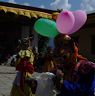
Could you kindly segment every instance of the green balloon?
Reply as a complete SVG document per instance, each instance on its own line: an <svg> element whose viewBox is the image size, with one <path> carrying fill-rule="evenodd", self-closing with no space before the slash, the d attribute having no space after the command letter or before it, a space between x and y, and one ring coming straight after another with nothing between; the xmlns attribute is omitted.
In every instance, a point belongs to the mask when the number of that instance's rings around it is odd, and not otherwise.
<svg viewBox="0 0 95 96"><path fill-rule="evenodd" d="M56 37L54 36L58 35L59 32L57 31L56 24L54 21L48 19L40 18L42 19L38 19L35 23L34 26L34 30L38 33L43 36L50 37L51 38L52 37Z"/></svg>

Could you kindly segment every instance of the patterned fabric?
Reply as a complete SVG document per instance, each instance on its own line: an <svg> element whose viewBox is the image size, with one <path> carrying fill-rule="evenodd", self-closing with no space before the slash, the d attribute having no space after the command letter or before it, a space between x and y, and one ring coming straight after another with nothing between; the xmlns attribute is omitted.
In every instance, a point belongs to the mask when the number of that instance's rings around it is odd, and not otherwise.
<svg viewBox="0 0 95 96"><path fill-rule="evenodd" d="M20 91L20 89L23 93L24 94L26 95L24 96L33 96L31 89L26 83L25 81L27 77L28 79L30 74L32 75L33 71L34 73L34 68L32 64L34 63L31 64L29 60L31 56L30 52L29 54L27 53L31 51L26 50L24 51L20 51L19 56L20 54L20 59L17 65L16 66L16 70L18 71L16 77L14 81L13 87L11 91L11 96L21 96Z"/></svg>
<svg viewBox="0 0 95 96"><path fill-rule="evenodd" d="M90 61L85 61L83 60L79 62L77 67L79 67L75 70L77 71L72 71L71 80L64 80L64 82L62 86L60 94L57 96L94 96L95 86L95 63L94 63Z"/></svg>
<svg viewBox="0 0 95 96"><path fill-rule="evenodd" d="M18 53L20 57L20 58L29 57L30 59L29 60L32 65L34 60L34 55L32 51L33 50L20 50L20 52Z"/></svg>
<svg viewBox="0 0 95 96"><path fill-rule="evenodd" d="M19 89L20 87L22 89L21 87L23 87L23 89L24 90L22 90L24 95L27 96L33 96L30 86L28 86L25 82L25 80L23 86L19 86L22 84L20 83L24 81L20 80L22 79L21 76L21 72L17 72L16 77L14 81L13 86L11 91L10 96L21 96ZM27 76L24 77L27 78Z"/></svg>
<svg viewBox="0 0 95 96"><path fill-rule="evenodd" d="M64 79L64 83L62 87L61 92L58 96L94 96L95 84L95 79L94 79L91 84L92 85L85 83L87 84L83 83L83 84L79 82L75 83L65 80Z"/></svg>
<svg viewBox="0 0 95 96"><path fill-rule="evenodd" d="M16 69L17 70L23 72L28 72L32 74L34 72L34 68L32 64L29 62L27 58L23 58L21 59L19 64L17 64Z"/></svg>

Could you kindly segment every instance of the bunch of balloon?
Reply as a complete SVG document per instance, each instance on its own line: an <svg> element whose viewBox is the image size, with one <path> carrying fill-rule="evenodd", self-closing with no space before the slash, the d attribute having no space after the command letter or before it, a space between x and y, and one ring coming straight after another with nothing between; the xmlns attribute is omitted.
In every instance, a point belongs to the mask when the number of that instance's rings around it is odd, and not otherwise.
<svg viewBox="0 0 95 96"><path fill-rule="evenodd" d="M55 13L51 15L53 15L52 18L53 19L55 20L51 20L43 18L39 19L35 22L34 27L35 31L39 34L46 37L53 38L60 33L65 35L69 35L72 34L80 29L85 23L87 19L87 15L86 12L85 12L81 10L78 10L73 12L71 11L63 11L59 13Z"/></svg>

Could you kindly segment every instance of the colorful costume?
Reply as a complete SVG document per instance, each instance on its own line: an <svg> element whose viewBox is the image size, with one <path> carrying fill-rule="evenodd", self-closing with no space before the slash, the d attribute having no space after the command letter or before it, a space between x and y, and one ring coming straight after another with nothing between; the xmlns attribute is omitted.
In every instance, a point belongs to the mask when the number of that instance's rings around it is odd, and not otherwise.
<svg viewBox="0 0 95 96"><path fill-rule="evenodd" d="M30 58L29 61L32 65L34 60L34 55L31 49L26 49L28 50L20 50L20 52L18 53L20 57L20 58L29 57Z"/></svg>
<svg viewBox="0 0 95 96"><path fill-rule="evenodd" d="M22 95L29 96L33 96L31 89L30 85L29 87L27 83L26 84L26 79L32 76L32 75L34 71L33 62L34 59L32 51L28 50L19 50L21 51L17 54L19 54L19 58L16 66L17 74L15 80L13 84L13 87L11 91L11 96L24 96Z"/></svg>
<svg viewBox="0 0 95 96"><path fill-rule="evenodd" d="M61 90L60 94L56 96L72 96L70 95L75 96L94 96L95 86L95 64L89 61L81 61L79 65L78 70L77 70L74 72L73 73L71 77L72 77L72 80L68 81L70 80L64 80ZM78 81L73 81L75 79Z"/></svg>
<svg viewBox="0 0 95 96"><path fill-rule="evenodd" d="M59 69L64 73L63 79L63 83L60 91L61 91L59 95L56 96L94 96L95 86L95 63L93 63L89 61L78 53L78 49L77 47L72 40L72 39L65 38L64 36L60 35L55 38L55 45L57 50L59 54L56 55L59 55L54 58L59 60L56 60L59 65L57 68L60 67Z"/></svg>
<svg viewBox="0 0 95 96"><path fill-rule="evenodd" d="M44 56L44 60L43 71L46 72L52 71L51 70L53 67L54 69L53 58L52 54L47 53L45 57Z"/></svg>
<svg viewBox="0 0 95 96"><path fill-rule="evenodd" d="M47 50L46 55L45 53L44 60L43 71L46 72L50 72L52 68L54 68L53 58L54 60L53 55L53 51L51 47L48 47Z"/></svg>

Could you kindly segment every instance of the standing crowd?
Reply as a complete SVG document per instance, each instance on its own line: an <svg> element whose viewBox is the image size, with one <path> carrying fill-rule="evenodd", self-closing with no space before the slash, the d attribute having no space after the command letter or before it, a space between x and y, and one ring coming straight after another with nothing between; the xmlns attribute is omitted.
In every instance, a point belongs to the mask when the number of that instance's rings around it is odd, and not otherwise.
<svg viewBox="0 0 95 96"><path fill-rule="evenodd" d="M13 83L13 86L11 92L11 96L90 96L94 96L95 88L95 64L86 58L79 54L78 49L77 43L73 41L72 38L67 35L58 34L54 39L55 49L50 48L52 47L47 47L47 50L45 54L39 53L39 54L29 46L29 38L26 40L22 42L22 45L16 57L16 65L15 63L16 70L17 72L16 77ZM49 93L47 93L44 95L40 95L40 93L37 95L36 95L37 89L39 83L38 82L34 77L33 79L33 75L36 71L37 72L41 74L44 73L52 73L52 79L54 87L54 90L58 93L55 95L46 95ZM49 81L48 83L50 83Z"/></svg>

